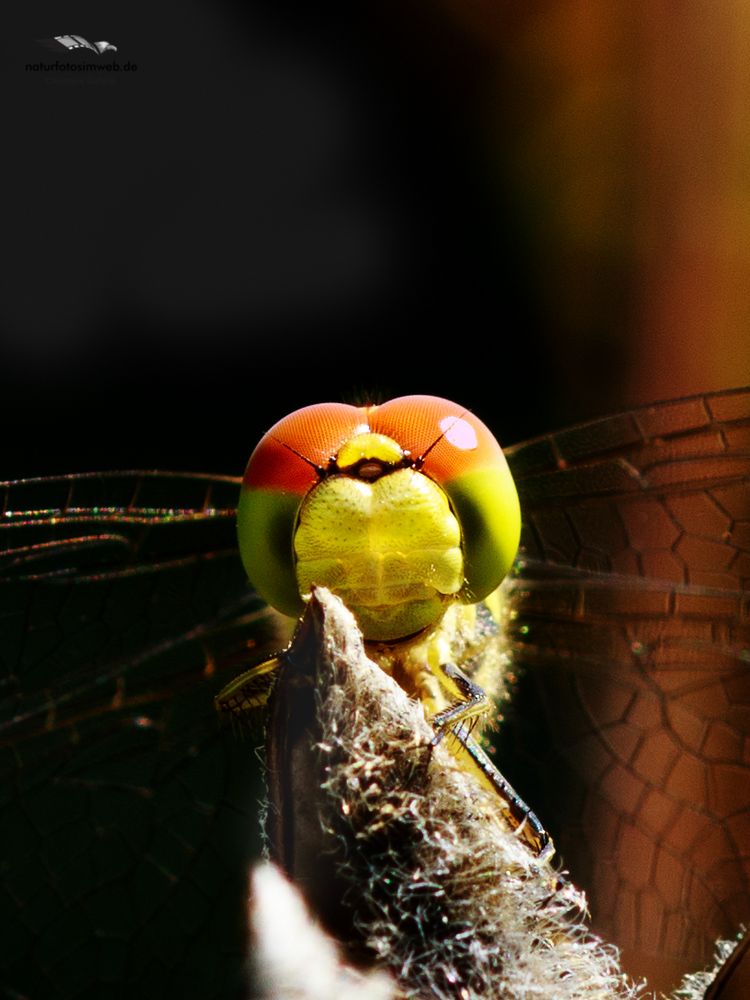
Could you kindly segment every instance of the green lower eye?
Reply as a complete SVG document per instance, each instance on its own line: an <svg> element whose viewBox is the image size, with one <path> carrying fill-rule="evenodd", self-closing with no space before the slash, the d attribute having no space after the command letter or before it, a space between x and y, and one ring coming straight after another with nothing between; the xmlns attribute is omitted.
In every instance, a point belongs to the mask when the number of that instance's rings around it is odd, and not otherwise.
<svg viewBox="0 0 750 1000"><path fill-rule="evenodd" d="M467 603L474 603L483 599L498 587L511 567L519 545L521 526L520 503L510 471L505 464L495 467L470 471L454 479L444 487L461 525L466 572L466 580L461 597Z"/></svg>
<svg viewBox="0 0 750 1000"><path fill-rule="evenodd" d="M266 602L284 614L295 617L302 613L304 606L297 583L294 568L293 536L299 503L299 496L274 490L243 489L239 502L237 518L239 548L244 567L252 584Z"/></svg>

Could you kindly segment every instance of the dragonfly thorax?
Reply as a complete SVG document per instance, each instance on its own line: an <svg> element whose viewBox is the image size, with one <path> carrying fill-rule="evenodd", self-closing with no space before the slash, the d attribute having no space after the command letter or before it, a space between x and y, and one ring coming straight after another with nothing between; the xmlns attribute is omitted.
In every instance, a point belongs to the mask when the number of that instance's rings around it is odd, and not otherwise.
<svg viewBox="0 0 750 1000"><path fill-rule="evenodd" d="M325 586L338 594L355 614L366 639L389 641L403 638L437 622L464 585L464 563L460 527L443 490L428 477L412 469L402 468L369 481L345 475L329 476L308 493L301 507L294 539L297 581L301 594L309 593L314 584Z"/></svg>

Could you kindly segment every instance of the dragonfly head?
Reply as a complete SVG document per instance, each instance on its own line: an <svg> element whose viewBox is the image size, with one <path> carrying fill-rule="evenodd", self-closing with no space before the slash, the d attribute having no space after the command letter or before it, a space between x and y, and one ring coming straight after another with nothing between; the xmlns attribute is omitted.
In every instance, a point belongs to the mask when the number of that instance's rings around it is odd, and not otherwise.
<svg viewBox="0 0 750 1000"><path fill-rule="evenodd" d="M486 426L458 404L432 396L408 396L378 406L358 407L330 403L312 405L289 415L271 428L255 449L246 470L238 512L240 550L246 570L257 591L273 606L287 615L300 615L313 583L326 586L342 597L356 616L367 640L397 641L439 621L451 601L477 602L496 589L513 562L520 534L520 512L516 490L502 450Z"/></svg>

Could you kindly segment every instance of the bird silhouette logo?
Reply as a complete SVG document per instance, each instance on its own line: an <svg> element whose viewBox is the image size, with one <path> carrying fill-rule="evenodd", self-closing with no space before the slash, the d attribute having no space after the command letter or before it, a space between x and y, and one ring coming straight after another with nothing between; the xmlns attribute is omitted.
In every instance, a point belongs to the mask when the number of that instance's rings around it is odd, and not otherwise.
<svg viewBox="0 0 750 1000"><path fill-rule="evenodd" d="M67 34L65 35L60 35L47 39L38 39L37 41L46 47L57 51L61 48L70 51L85 49L99 55L105 52L117 52L117 47L106 40L91 42L79 35Z"/></svg>

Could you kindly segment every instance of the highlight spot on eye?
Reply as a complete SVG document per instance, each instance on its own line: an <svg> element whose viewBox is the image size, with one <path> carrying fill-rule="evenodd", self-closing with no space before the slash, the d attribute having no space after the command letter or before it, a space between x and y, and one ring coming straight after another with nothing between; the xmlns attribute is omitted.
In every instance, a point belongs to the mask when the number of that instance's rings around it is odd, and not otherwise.
<svg viewBox="0 0 750 1000"><path fill-rule="evenodd" d="M439 425L449 443L458 449L464 451L470 451L478 448L478 440L475 428L467 421L461 418L451 417L444 417L439 423Z"/></svg>

